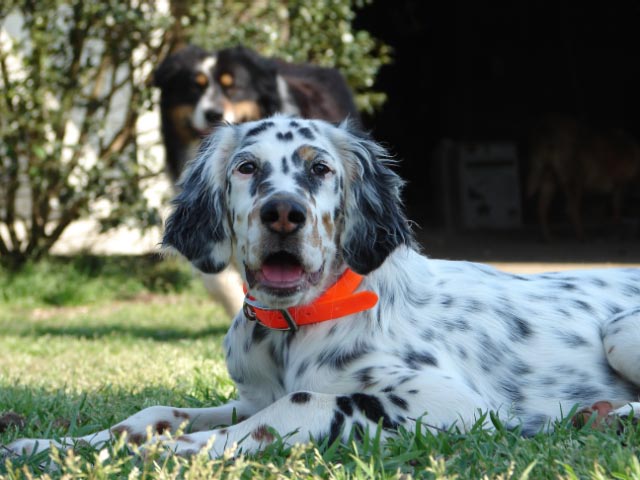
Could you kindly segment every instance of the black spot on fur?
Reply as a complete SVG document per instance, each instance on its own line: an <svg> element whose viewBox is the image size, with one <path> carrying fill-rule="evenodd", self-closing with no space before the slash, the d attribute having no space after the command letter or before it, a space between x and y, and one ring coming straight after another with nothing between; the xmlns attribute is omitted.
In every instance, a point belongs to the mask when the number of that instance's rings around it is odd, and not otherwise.
<svg viewBox="0 0 640 480"><path fill-rule="evenodd" d="M394 394L388 394L388 397L391 402L400 408L404 410L408 409L408 402L399 396Z"/></svg>
<svg viewBox="0 0 640 480"><path fill-rule="evenodd" d="M304 161L297 151L296 151L292 154L291 159L291 161L294 166L298 168L302 166L304 162Z"/></svg>
<svg viewBox="0 0 640 480"><path fill-rule="evenodd" d="M391 421L381 401L376 396L358 393L351 396L351 397L357 409L361 411L366 417L366 418L375 423L379 422L382 418L382 424L383 428L394 428L398 425Z"/></svg>
<svg viewBox="0 0 640 480"><path fill-rule="evenodd" d="M529 338L533 332L528 322L523 319L506 308L504 309L496 309L494 310L498 317L503 320L509 329L509 334L511 340L518 341L523 341Z"/></svg>
<svg viewBox="0 0 640 480"><path fill-rule="evenodd" d="M433 330L429 328L426 329L420 333L420 337L424 340L430 342L434 340L435 338L435 334Z"/></svg>
<svg viewBox="0 0 640 480"><path fill-rule="evenodd" d="M622 308L618 305L612 303L608 303L606 306L607 310L613 315L620 313L622 310Z"/></svg>
<svg viewBox="0 0 640 480"><path fill-rule="evenodd" d="M353 403L351 399L347 396L338 396L336 402L338 407L343 413L349 417L353 415Z"/></svg>
<svg viewBox="0 0 640 480"><path fill-rule="evenodd" d="M564 389L564 394L570 399L578 402L583 401L594 401L597 399L605 397L601 389L593 385L585 384L581 383L579 384L573 384Z"/></svg>
<svg viewBox="0 0 640 480"><path fill-rule="evenodd" d="M301 171L296 173L293 177L295 181L297 186L301 188L303 191L308 192L313 195L317 193L321 185L322 185L323 177L318 176L311 173L307 171Z"/></svg>
<svg viewBox="0 0 640 480"><path fill-rule="evenodd" d="M622 286L622 292L625 296L636 297L640 296L640 287L634 286L636 285L627 284Z"/></svg>
<svg viewBox="0 0 640 480"><path fill-rule="evenodd" d="M576 299L572 301L572 304L577 308L586 312L593 312L593 307L585 301Z"/></svg>
<svg viewBox="0 0 640 480"><path fill-rule="evenodd" d="M411 374L409 375L405 375L401 376L398 380L398 385L401 385L410 381L414 380L416 377L416 375L415 374Z"/></svg>
<svg viewBox="0 0 640 480"><path fill-rule="evenodd" d="M270 121L264 121L259 124L248 131L246 135L245 134L245 139L259 134L263 132L274 125L274 122Z"/></svg>
<svg viewBox="0 0 640 480"><path fill-rule="evenodd" d="M266 189L273 189L273 186L269 184L265 187L268 179L273 172L273 168L271 163L265 162L261 167L256 174L252 177L250 185L250 196L255 197L259 188L263 194L268 193Z"/></svg>
<svg viewBox="0 0 640 480"><path fill-rule="evenodd" d="M309 366L309 360L305 359L300 365L297 370L296 373L296 378L299 378L303 376L306 372Z"/></svg>
<svg viewBox="0 0 640 480"><path fill-rule="evenodd" d="M583 337L576 333L570 332L559 332L558 337L566 344L571 347L579 347L590 346L590 343Z"/></svg>
<svg viewBox="0 0 640 480"><path fill-rule="evenodd" d="M264 339L267 335L269 333L269 329L265 327L257 322L254 323L254 328L252 332L252 336L251 339L253 343L257 344L264 340Z"/></svg>
<svg viewBox="0 0 640 480"><path fill-rule="evenodd" d="M558 282L557 284L552 287L557 288L568 291L573 291L578 290L578 288L574 283L568 282Z"/></svg>
<svg viewBox="0 0 640 480"><path fill-rule="evenodd" d="M371 347L367 344L357 343L351 351L346 351L341 348L338 348L326 350L319 356L317 362L319 366L329 366L335 369L341 370L349 364L365 355L371 351Z"/></svg>
<svg viewBox="0 0 640 480"><path fill-rule="evenodd" d="M284 363L282 350L277 347L274 342L270 342L268 348L268 352L274 363L277 368L280 369L282 368Z"/></svg>
<svg viewBox="0 0 640 480"><path fill-rule="evenodd" d="M454 298L452 296L448 295L443 295L440 301L440 303L443 307L448 308L452 306L454 302Z"/></svg>
<svg viewBox="0 0 640 480"><path fill-rule="evenodd" d="M329 439L329 444L334 443L341 436L344 425L345 419L344 415L341 413L336 411L332 420L330 428Z"/></svg>
<svg viewBox="0 0 640 480"><path fill-rule="evenodd" d="M289 141L293 140L293 133L290 131L283 133L282 132L278 132L276 135L277 139L281 140L282 141Z"/></svg>
<svg viewBox="0 0 640 480"><path fill-rule="evenodd" d="M292 120L289 124L290 127L295 128L299 127L299 123L294 120Z"/></svg>
<svg viewBox="0 0 640 480"><path fill-rule="evenodd" d="M402 358L405 363L407 367L413 370L418 370L422 365L433 366L437 366L438 364L437 360L431 353L424 351L418 352L414 350L409 350L403 354Z"/></svg>
<svg viewBox="0 0 640 480"><path fill-rule="evenodd" d="M367 367L357 371L355 374L355 378L361 383L363 388L368 388L376 384L371 373L372 373L372 367Z"/></svg>
<svg viewBox="0 0 640 480"><path fill-rule="evenodd" d="M288 162L285 156L283 156L281 162L281 169L284 174L287 174L289 171L289 167Z"/></svg>
<svg viewBox="0 0 640 480"><path fill-rule="evenodd" d="M462 332L470 330L470 325L466 319L461 317L451 320L444 320L443 324L446 330L450 332L455 330L456 331L460 331Z"/></svg>
<svg viewBox="0 0 640 480"><path fill-rule="evenodd" d="M309 402L311 398L311 394L307 392L298 392L291 394L290 399L292 403L300 404L304 404Z"/></svg>
<svg viewBox="0 0 640 480"><path fill-rule="evenodd" d="M533 373L533 369L528 365L523 362L523 361L518 359L518 360L513 361L513 363L509 365L509 371L518 377L526 375Z"/></svg>
<svg viewBox="0 0 640 480"><path fill-rule="evenodd" d="M515 381L515 379L505 379L500 381L498 385L499 389L505 394L509 401L517 404L521 404L525 398L520 388Z"/></svg>
<svg viewBox="0 0 640 480"><path fill-rule="evenodd" d="M301 128L296 131L305 138L309 140L313 140L315 139L315 135L313 133L310 129L306 127Z"/></svg>
<svg viewBox="0 0 640 480"><path fill-rule="evenodd" d="M526 417L522 425L521 434L525 437L529 437L534 435L538 433L546 426L550 423L551 419L547 415L541 414L530 414L526 416Z"/></svg>

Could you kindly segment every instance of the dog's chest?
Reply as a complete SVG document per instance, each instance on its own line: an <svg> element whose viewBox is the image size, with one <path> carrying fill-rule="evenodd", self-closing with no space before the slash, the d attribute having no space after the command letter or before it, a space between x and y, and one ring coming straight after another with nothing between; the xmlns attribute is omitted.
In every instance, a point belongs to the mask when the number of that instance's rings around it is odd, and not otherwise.
<svg viewBox="0 0 640 480"><path fill-rule="evenodd" d="M333 322L305 327L295 333L269 330L257 323L240 318L235 321L225 339L227 365L230 375L241 391L259 389L266 400L272 401L288 393L301 390L340 393L352 392L357 384L358 370L367 369L382 343L378 345L370 333L365 333L359 328L352 329L345 323Z"/></svg>

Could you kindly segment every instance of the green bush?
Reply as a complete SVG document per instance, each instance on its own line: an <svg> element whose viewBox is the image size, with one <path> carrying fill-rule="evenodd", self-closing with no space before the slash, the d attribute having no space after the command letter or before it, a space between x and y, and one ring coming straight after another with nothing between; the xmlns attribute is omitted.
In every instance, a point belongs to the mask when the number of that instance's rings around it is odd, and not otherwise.
<svg viewBox="0 0 640 480"><path fill-rule="evenodd" d="M152 293L179 293L191 288L195 282L192 270L188 265L176 258L164 260L157 256L102 256L81 255L73 257L49 257L37 262L26 262L18 272L0 268L0 303L28 306L71 306L117 300L128 300L140 295Z"/></svg>

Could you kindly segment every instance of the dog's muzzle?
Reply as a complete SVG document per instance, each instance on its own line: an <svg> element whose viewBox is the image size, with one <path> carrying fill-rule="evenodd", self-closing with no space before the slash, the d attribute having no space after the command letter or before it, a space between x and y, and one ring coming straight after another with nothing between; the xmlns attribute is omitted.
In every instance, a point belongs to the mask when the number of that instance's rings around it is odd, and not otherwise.
<svg viewBox="0 0 640 480"><path fill-rule="evenodd" d="M304 240L303 227L308 223L308 215L306 205L293 195L284 193L273 194L260 207L259 214L265 236L263 246L263 256L260 260L260 264L249 266L245 264L246 279L250 288L257 287L272 294L279 296L287 296L316 284L320 281L323 271L323 265L310 269L301 254Z"/></svg>

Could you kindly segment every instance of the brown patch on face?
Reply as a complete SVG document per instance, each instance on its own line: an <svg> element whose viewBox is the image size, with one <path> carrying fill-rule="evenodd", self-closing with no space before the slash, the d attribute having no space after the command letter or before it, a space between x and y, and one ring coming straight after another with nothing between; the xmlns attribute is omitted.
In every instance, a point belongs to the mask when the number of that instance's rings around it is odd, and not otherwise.
<svg viewBox="0 0 640 480"><path fill-rule="evenodd" d="M315 247L320 247L322 244L322 239L319 230L318 223L318 219L314 217L313 226L309 239L310 244Z"/></svg>
<svg viewBox="0 0 640 480"><path fill-rule="evenodd" d="M273 442L275 438L271 432L269 431L269 427L265 425L261 425L255 430L251 433L251 437L255 440L260 442L265 441L269 443Z"/></svg>
<svg viewBox="0 0 640 480"><path fill-rule="evenodd" d="M158 421L155 426L155 430L156 432L161 434L165 432L166 431L170 431L171 429L171 423L167 421Z"/></svg>
<svg viewBox="0 0 640 480"><path fill-rule="evenodd" d="M203 73L200 73L196 75L195 79L195 83L201 87L203 88L207 86L209 82L207 75Z"/></svg>
<svg viewBox="0 0 640 480"><path fill-rule="evenodd" d="M327 235L331 238L333 237L334 227L331 215L327 212L322 215L322 221L324 228L327 233Z"/></svg>
<svg viewBox="0 0 640 480"><path fill-rule="evenodd" d="M188 144L199 139L191 127L191 119L194 111L194 107L189 105L179 105L170 108L168 114L178 139L184 144Z"/></svg>
<svg viewBox="0 0 640 480"><path fill-rule="evenodd" d="M173 412L172 412L175 418L181 418L186 420L190 420L190 417L188 413L182 412L178 410L173 410Z"/></svg>
<svg viewBox="0 0 640 480"><path fill-rule="evenodd" d="M177 441L179 441L185 443L194 443L194 440L190 438L190 437L186 435L182 435L182 436L177 437Z"/></svg>
<svg viewBox="0 0 640 480"><path fill-rule="evenodd" d="M219 79L219 83L223 86L225 87L229 87L233 85L234 81L234 80L233 76L229 73L224 73L220 75Z"/></svg>
<svg viewBox="0 0 640 480"><path fill-rule="evenodd" d="M312 147L307 145L303 145L296 150L296 152L303 161L308 162L309 162L316 158L317 154L317 153L316 149Z"/></svg>
<svg viewBox="0 0 640 480"><path fill-rule="evenodd" d="M230 102L226 101L223 106L225 117L230 113L231 113L236 123L258 120L262 118L262 115L260 107L257 102L251 101Z"/></svg>

